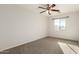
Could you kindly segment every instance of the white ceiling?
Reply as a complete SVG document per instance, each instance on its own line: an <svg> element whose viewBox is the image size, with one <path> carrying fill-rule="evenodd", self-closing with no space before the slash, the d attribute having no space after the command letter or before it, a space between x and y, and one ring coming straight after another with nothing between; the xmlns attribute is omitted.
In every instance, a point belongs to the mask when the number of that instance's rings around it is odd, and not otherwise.
<svg viewBox="0 0 79 59"><path fill-rule="evenodd" d="M66 13L70 12L79 11L79 4L57 4L56 8L58 8L62 13Z"/></svg>
<svg viewBox="0 0 79 59"><path fill-rule="evenodd" d="M56 4L56 7L53 8L59 9L61 13L53 12L52 11L52 15L59 15L60 14L72 12L79 11L79 4ZM22 5L18 5L20 6L28 9L29 10L40 13L41 10L42 12L42 9L39 9L38 6L44 6L41 4L42 5L38 4L24 4ZM43 13L43 15L49 15L47 13Z"/></svg>

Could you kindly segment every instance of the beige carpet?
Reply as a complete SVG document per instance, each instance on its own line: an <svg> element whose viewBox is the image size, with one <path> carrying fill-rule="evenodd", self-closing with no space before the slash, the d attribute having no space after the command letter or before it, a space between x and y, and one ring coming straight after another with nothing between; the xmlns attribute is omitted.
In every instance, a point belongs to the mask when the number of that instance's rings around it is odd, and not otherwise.
<svg viewBox="0 0 79 59"><path fill-rule="evenodd" d="M79 52L78 48L79 50L78 42L73 41L69 40L62 39L56 38L46 37L48 38L44 38L36 41L30 42L30 43L19 46L6 50L2 52L0 52L2 54L65 54L63 53L68 54L75 54L79 53ZM74 47L75 46L77 47ZM75 52L75 50L76 50L76 51Z"/></svg>

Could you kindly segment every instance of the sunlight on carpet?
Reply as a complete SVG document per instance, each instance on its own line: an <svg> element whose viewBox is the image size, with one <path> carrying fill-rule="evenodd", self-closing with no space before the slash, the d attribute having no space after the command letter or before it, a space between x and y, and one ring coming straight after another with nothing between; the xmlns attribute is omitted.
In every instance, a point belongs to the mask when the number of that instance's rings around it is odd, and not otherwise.
<svg viewBox="0 0 79 59"><path fill-rule="evenodd" d="M58 42L58 43L64 54L76 54L66 43ZM73 45L70 45L76 50L78 49L75 48L76 46L73 47ZM78 48L79 48L79 47L78 46ZM78 51L79 51L79 50L78 50Z"/></svg>

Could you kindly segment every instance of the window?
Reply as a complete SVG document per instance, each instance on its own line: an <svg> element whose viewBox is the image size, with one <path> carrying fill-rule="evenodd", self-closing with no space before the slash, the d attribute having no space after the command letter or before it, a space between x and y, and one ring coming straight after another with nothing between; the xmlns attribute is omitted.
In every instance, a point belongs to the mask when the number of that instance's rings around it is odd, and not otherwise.
<svg viewBox="0 0 79 59"><path fill-rule="evenodd" d="M55 30L65 30L66 22L65 24L65 19L56 19L54 20Z"/></svg>

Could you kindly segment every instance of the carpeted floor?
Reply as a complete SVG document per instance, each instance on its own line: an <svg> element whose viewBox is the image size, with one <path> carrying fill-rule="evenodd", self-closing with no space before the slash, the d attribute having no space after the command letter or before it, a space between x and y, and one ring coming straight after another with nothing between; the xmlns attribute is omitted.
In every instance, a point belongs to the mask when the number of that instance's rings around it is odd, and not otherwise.
<svg viewBox="0 0 79 59"><path fill-rule="evenodd" d="M68 54L72 53L73 55L73 53L77 54L77 52L79 52L74 50L74 47L72 49L71 44L73 46L79 47L78 44L79 43L74 41L62 39L56 38L47 37L47 38L40 39L26 44L24 44L20 46L15 47L4 51L2 52L0 52L2 54L61 54L68 53ZM77 49L75 48L77 51L78 47ZM63 49L64 48L66 49ZM64 51L65 51L65 52L64 53Z"/></svg>

